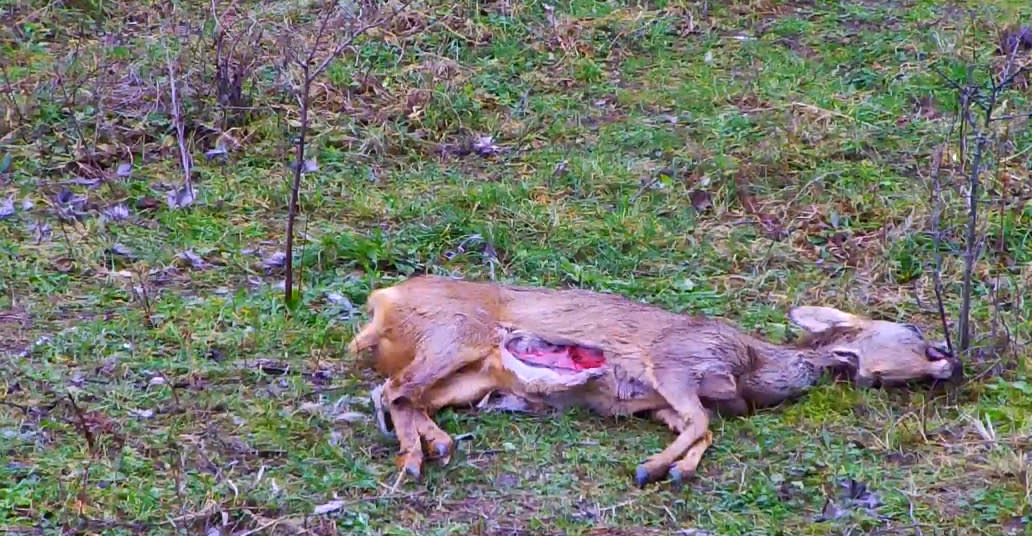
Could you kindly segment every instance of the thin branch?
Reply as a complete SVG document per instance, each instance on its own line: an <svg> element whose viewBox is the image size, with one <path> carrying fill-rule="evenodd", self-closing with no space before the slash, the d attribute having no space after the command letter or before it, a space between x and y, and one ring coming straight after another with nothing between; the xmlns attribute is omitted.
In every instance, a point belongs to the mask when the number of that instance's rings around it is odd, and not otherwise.
<svg viewBox="0 0 1032 536"><path fill-rule="evenodd" d="M300 128L295 152L286 233L284 292L286 303L293 302L293 258L294 228L297 215L302 177L305 171L305 146L309 127L308 120L310 108L310 92L312 84L328 67L330 63L341 56L354 42L359 37L375 27L383 26L407 8L413 0L409 0L387 17L374 17L373 22L366 23L353 30L334 47L332 51L313 68L317 55L332 14L332 10L325 15L320 22L313 44L304 56L304 61L300 61L300 55L293 51L293 58L287 58L284 64L289 64L291 59L301 70L303 76L299 91L295 84L295 97L300 108Z"/></svg>
<svg viewBox="0 0 1032 536"><path fill-rule="evenodd" d="M184 186L189 198L193 198L192 182L191 177L191 160L187 147L185 138L183 121L181 116L174 67L167 45L165 49L166 63L169 79L172 117L176 131L177 144L179 149L181 165L184 177Z"/></svg>
<svg viewBox="0 0 1032 536"><path fill-rule="evenodd" d="M944 333L947 349L952 353L953 349L943 297L942 270L943 256L941 252L941 240L942 230L941 219L944 203L942 198L941 165L944 150L941 147L934 159L932 204L933 202L932 223L933 246L935 267L933 271L933 280L937 306Z"/></svg>
<svg viewBox="0 0 1032 536"><path fill-rule="evenodd" d="M982 161L987 140L983 132L979 131L975 133L976 139L975 152L968 179L968 200L969 206L964 259L964 269L962 283L961 307L959 321L959 348L961 352L967 351L970 345L970 330L969 325L970 317L972 281L975 260L979 252L978 242L976 238L978 215L978 196Z"/></svg>

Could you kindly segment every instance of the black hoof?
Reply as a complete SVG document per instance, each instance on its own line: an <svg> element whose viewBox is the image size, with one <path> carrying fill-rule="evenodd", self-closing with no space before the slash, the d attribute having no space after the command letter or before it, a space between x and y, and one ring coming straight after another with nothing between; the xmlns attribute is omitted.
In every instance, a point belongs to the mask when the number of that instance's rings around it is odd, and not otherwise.
<svg viewBox="0 0 1032 536"><path fill-rule="evenodd" d="M410 475L414 480L419 480L421 475L421 469L419 465L414 463L410 463L405 465L404 469L406 473Z"/></svg>
<svg viewBox="0 0 1032 536"><path fill-rule="evenodd" d="M644 488L651 480L649 472L647 468L643 465L639 465L636 470L635 477L635 483L639 489Z"/></svg>
<svg viewBox="0 0 1032 536"><path fill-rule="evenodd" d="M674 489L680 490L683 485L683 476L681 471L677 467L672 467L669 472L669 476L671 480Z"/></svg>

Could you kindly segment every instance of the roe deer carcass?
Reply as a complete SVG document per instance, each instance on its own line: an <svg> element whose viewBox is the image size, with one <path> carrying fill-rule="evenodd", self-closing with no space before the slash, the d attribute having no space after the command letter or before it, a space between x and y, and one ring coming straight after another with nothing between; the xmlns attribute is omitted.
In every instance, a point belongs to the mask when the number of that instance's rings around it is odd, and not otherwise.
<svg viewBox="0 0 1032 536"><path fill-rule="evenodd" d="M646 458L634 473L638 487L668 476L676 482L694 472L705 450L712 444L709 411L740 416L751 408L768 407L798 396L818 381L825 370L845 367L861 385L889 384L928 379L958 379L962 374L961 364L942 347L926 341L917 326L871 319L828 307L803 306L792 309L789 318L809 335L793 345L777 345L743 332L726 321L676 313L615 294L575 289L552 289L458 280L435 276L418 276L371 293L365 307L371 318L348 346L352 355L371 350L374 368L387 377L381 394L400 444L397 466L418 478L424 458L422 440L432 455L448 463L454 442L431 418L442 407L474 404L495 391L559 407L580 405L606 416L648 413L678 434L665 449Z"/></svg>

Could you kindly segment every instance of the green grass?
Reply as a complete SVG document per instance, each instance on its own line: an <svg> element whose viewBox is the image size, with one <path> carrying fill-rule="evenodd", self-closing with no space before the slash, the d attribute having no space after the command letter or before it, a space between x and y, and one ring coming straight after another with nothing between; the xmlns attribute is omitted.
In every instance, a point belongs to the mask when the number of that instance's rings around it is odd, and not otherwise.
<svg viewBox="0 0 1032 536"><path fill-rule="evenodd" d="M789 330L785 313L795 303L830 305L940 331L929 267L934 251L928 235L930 157L947 138L958 99L930 64L961 77L966 63L990 64L1001 25L1032 19L1028 3L999 0L947 8L935 2L707 2L613 2L577 0L557 2L416 3L403 23L359 42L358 53L328 69L313 105L313 152L320 166L303 184L298 260L303 269L301 306L284 306L278 269L262 263L283 247L292 127L298 109L275 85L276 48L270 35L255 67L252 115L228 133L237 141L224 164L202 156L215 142L196 139L197 203L173 211L164 194L182 180L169 110L160 17L146 4L7 2L0 121L0 207L10 195L17 210L0 224L0 528L48 533L62 529L104 534L197 532L213 527L350 534L634 534L695 528L715 534L981 534L1022 533L1031 513L1026 439L1032 431L1032 391L1021 349L1032 333L1024 291L1030 284L1029 133L1020 122L1008 122L1014 154L990 180L988 245L1004 248L1010 267L989 255L976 266L974 319L980 350L967 357L970 382L954 392L860 390L844 385L821 385L801 401L747 418L714 422L715 440L694 480L678 491L665 482L640 491L631 485L634 466L673 439L663 425L640 419L603 419L581 411L542 417L446 410L436 418L449 434L468 434L448 468L427 464L422 482L396 481L395 443L378 434L366 396L381 379L343 349L364 317L356 310L371 290L423 272L612 291L680 311L722 316L781 341ZM208 33L182 47L178 75L191 83L183 107L198 132L221 128L210 76L214 48ZM947 186L944 241L947 311L956 317L965 207L957 189ZM850 478L864 484L883 503L875 515L847 507L838 519L817 519ZM474 134L491 135L504 152L486 157L447 152ZM62 187L87 198L80 220L61 222L54 199ZM997 353L987 338L995 318L1008 326L1012 352ZM1018 88L1001 104L1001 116L1027 110L1027 90ZM111 222L99 212L123 202L130 219ZM181 14L201 23L210 4L192 2ZM304 517L334 499L345 503L333 514ZM198 270L177 256L189 249L209 264ZM293 4L242 2L247 9L296 9ZM279 376L258 367L261 359L290 369ZM68 182L77 177L105 179L93 188ZM133 159L130 177L115 176L119 163ZM708 192L711 206L693 203L695 190ZM110 253L116 243L133 257Z"/></svg>

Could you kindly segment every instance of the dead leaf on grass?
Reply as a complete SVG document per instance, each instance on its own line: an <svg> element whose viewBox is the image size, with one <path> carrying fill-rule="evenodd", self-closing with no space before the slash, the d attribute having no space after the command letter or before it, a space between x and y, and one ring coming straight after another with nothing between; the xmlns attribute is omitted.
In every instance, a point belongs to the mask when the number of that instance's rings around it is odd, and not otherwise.
<svg viewBox="0 0 1032 536"><path fill-rule="evenodd" d="M320 168L316 159L312 158L313 159L306 159L302 168L302 173L313 173L319 171ZM297 166L296 161L290 163L290 169L293 173L297 170Z"/></svg>
<svg viewBox="0 0 1032 536"><path fill-rule="evenodd" d="M289 365L281 363L268 359L260 358L255 363L255 367L260 371L266 374L278 376L283 375L288 373L290 369Z"/></svg>
<svg viewBox="0 0 1032 536"><path fill-rule="evenodd" d="M281 251L277 251L263 258L261 262L266 271L267 274L270 274L281 269L285 266L286 258L286 254Z"/></svg>
<svg viewBox="0 0 1032 536"><path fill-rule="evenodd" d="M29 225L29 232L34 236L35 242L38 245L45 241L50 239L52 235L52 229L46 222L35 221Z"/></svg>
<svg viewBox="0 0 1032 536"><path fill-rule="evenodd" d="M334 420L339 421L350 423L355 423L367 421L369 417L363 413L351 411L348 411L337 414L334 418Z"/></svg>
<svg viewBox="0 0 1032 536"><path fill-rule="evenodd" d="M313 515L325 515L342 509L346 504L346 502L341 500L335 500L324 504L318 505L313 508Z"/></svg>
<svg viewBox="0 0 1032 536"><path fill-rule="evenodd" d="M1028 26L1022 26L1015 28L1009 28L1004 30L1001 35L996 52L1001 54L1008 55L1020 51L1024 51L1032 49L1032 27Z"/></svg>
<svg viewBox="0 0 1032 536"><path fill-rule="evenodd" d="M106 250L107 253L116 257L121 257L132 260L136 258L135 254L133 253L131 249L127 246L121 243L116 243Z"/></svg>
<svg viewBox="0 0 1032 536"><path fill-rule="evenodd" d="M63 187L53 198L54 203L57 208L57 216L63 220L71 220L78 219L87 213L84 209L87 198L86 196L79 196L75 194Z"/></svg>
<svg viewBox="0 0 1032 536"><path fill-rule="evenodd" d="M694 208L698 211L705 211L712 207L712 198L710 193L704 190L695 189L689 193L689 198Z"/></svg>
<svg viewBox="0 0 1032 536"><path fill-rule="evenodd" d="M359 308L354 305L351 300L344 295L338 292L327 292L326 297L327 301L337 307L339 311L339 315L342 320L349 320L360 312Z"/></svg>
<svg viewBox="0 0 1032 536"><path fill-rule="evenodd" d="M217 158L223 159L228 155L228 151L223 141L219 140L216 145L216 147L210 150L206 151L204 155L207 160L211 160Z"/></svg>
<svg viewBox="0 0 1032 536"><path fill-rule="evenodd" d="M15 213L14 200L14 196L12 195L0 202L0 220L5 219L11 216Z"/></svg>
<svg viewBox="0 0 1032 536"><path fill-rule="evenodd" d="M68 257L61 257L52 261L53 266L58 272L65 273L70 273L74 269L75 263L73 259Z"/></svg>
<svg viewBox="0 0 1032 536"><path fill-rule="evenodd" d="M135 204L136 209L142 211L148 211L156 209L160 206L160 201L154 198L145 196L137 200Z"/></svg>
<svg viewBox="0 0 1032 536"><path fill-rule="evenodd" d="M119 164L116 170L116 177L129 177L133 170L133 165L128 162L124 162Z"/></svg>
<svg viewBox="0 0 1032 536"><path fill-rule="evenodd" d="M493 136L477 136L473 143L473 151L480 156L485 157L499 153L503 150L493 142Z"/></svg>
<svg viewBox="0 0 1032 536"><path fill-rule="evenodd" d="M174 209L184 208L192 205L195 200L195 187L183 187L171 190L166 195L166 201L169 208Z"/></svg>
<svg viewBox="0 0 1032 536"><path fill-rule="evenodd" d="M129 409L128 412L131 415L139 419L150 419L154 417L155 413L152 409Z"/></svg>
<svg viewBox="0 0 1032 536"><path fill-rule="evenodd" d="M93 179L81 177L76 177L66 182L66 183L75 185L84 186L90 189L94 188L100 184L101 180L98 178L93 178Z"/></svg>
<svg viewBox="0 0 1032 536"><path fill-rule="evenodd" d="M118 204L107 208L102 211L102 219L109 221L120 221L128 219L130 215L128 208L123 204Z"/></svg>
<svg viewBox="0 0 1032 536"><path fill-rule="evenodd" d="M188 263L194 270L203 270L212 266L206 261L192 250L187 250L182 252L178 256L178 258Z"/></svg>
<svg viewBox="0 0 1032 536"><path fill-rule="evenodd" d="M880 498L863 483L851 478L838 481L840 491L838 496L835 500L827 498L821 513L818 517L817 521L825 521L837 519L847 516L850 512L859 510L873 517L880 517L877 510L882 504Z"/></svg>

